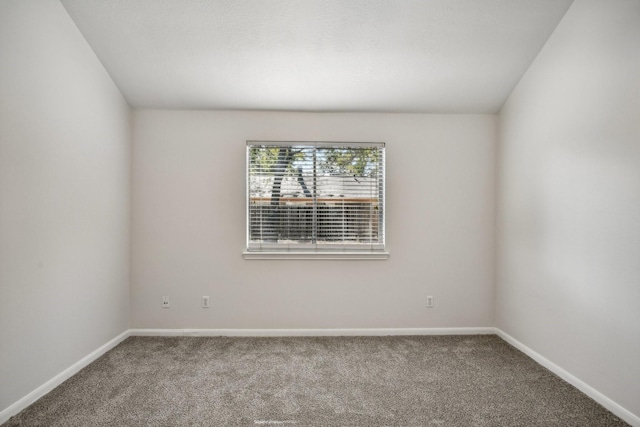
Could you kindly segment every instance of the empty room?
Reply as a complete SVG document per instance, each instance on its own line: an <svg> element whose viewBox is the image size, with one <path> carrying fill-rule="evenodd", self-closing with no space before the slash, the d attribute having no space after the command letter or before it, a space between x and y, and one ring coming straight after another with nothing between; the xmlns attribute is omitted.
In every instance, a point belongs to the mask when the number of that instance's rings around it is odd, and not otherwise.
<svg viewBox="0 0 640 427"><path fill-rule="evenodd" d="M640 0L0 0L0 423L4 426L432 426L640 426Z"/></svg>

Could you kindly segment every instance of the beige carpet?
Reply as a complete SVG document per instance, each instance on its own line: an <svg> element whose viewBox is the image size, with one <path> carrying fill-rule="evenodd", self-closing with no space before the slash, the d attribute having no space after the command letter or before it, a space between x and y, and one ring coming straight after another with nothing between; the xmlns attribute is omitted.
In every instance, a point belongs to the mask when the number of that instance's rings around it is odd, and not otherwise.
<svg viewBox="0 0 640 427"><path fill-rule="evenodd" d="M246 338L168 338L134 337L128 339L5 424L9 426L358 426L619 426L627 424L496 336L477 336L348 337Z"/></svg>

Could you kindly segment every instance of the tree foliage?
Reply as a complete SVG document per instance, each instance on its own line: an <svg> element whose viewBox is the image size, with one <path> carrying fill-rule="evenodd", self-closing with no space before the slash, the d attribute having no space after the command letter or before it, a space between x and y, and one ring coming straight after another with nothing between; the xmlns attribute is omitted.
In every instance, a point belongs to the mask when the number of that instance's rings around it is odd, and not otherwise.
<svg viewBox="0 0 640 427"><path fill-rule="evenodd" d="M377 169L379 153L377 149L373 148L322 148L319 165L319 169L326 174L331 175L375 176Z"/></svg>
<svg viewBox="0 0 640 427"><path fill-rule="evenodd" d="M369 177L376 175L380 155L378 149L369 147L363 148L346 148L320 147L315 150L315 160L313 159L314 151L308 147L256 147L250 150L250 162L263 173L276 175L280 174L294 176L301 174L309 176L313 174L314 160L317 175L328 175L333 176L340 175Z"/></svg>

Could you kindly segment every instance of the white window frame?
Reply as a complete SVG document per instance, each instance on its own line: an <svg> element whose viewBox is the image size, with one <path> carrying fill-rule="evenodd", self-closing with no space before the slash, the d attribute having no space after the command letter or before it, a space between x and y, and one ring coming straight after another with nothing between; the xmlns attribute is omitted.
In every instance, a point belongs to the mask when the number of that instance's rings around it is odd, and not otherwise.
<svg viewBox="0 0 640 427"><path fill-rule="evenodd" d="M390 255L386 247L386 238L385 234L386 226L386 172L385 143L308 141L264 141L248 140L246 144L246 163L245 167L246 189L245 205L246 223L246 249L243 253L243 257L248 260L299 259L328 260L387 260ZM306 245L298 244L292 248L287 245L277 243L269 245L261 244L259 248L251 245L250 240L250 191L249 187L250 173L250 148L258 145L279 146L285 146L348 147L373 147L382 148L382 163L380 196L382 208L382 228L379 235L382 242L365 249L362 245L347 245L343 244L336 248L319 247L313 244Z"/></svg>

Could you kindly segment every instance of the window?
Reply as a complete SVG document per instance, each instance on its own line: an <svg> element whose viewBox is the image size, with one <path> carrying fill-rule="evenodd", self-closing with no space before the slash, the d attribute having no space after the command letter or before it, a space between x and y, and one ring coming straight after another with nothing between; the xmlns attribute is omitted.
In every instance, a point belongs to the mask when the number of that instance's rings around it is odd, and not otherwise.
<svg viewBox="0 0 640 427"><path fill-rule="evenodd" d="M385 213L384 206L385 148L384 143L322 142L273 142L247 141L247 248L244 258L388 258L385 248Z"/></svg>

